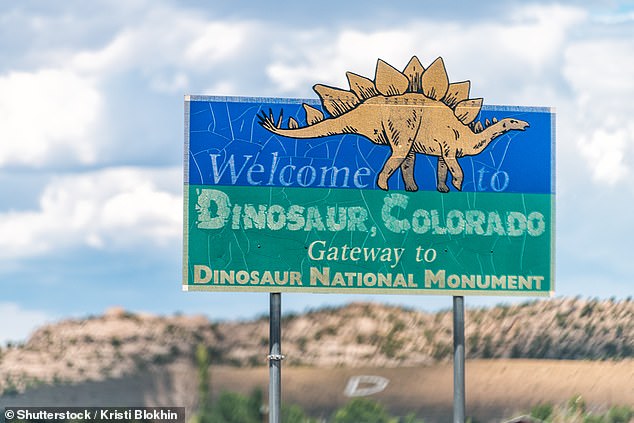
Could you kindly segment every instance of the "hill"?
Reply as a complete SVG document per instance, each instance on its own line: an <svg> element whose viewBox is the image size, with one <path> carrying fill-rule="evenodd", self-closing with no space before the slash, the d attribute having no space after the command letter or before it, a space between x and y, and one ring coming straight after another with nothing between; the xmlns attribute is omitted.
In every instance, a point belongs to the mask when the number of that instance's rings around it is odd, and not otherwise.
<svg viewBox="0 0 634 423"><path fill-rule="evenodd" d="M101 316L67 320L41 327L22 345L5 347L0 352L0 389L6 393L46 383L98 381L133 374L148 368L184 360L193 360L193 352L200 343L207 346L216 364L248 367L265 365L268 346L268 318L246 321L212 322L203 316L159 316L132 313L115 307ZM282 350L286 357L285 366L345 367L416 367L450 360L452 352L452 311L432 313L372 303L354 303L343 307L321 309L283 317ZM467 355L469 359L514 358L616 360L634 357L634 300L606 301L572 298L535 301L516 305L466 310Z"/></svg>

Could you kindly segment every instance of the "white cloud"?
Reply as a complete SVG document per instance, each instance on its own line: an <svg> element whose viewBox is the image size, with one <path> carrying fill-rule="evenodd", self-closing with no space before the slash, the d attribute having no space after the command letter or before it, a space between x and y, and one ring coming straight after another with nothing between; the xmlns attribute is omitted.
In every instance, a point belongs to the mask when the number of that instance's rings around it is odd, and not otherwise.
<svg viewBox="0 0 634 423"><path fill-rule="evenodd" d="M15 303L5 302L0 302L0 315L2 318L0 321L0 345L4 345L8 342L24 342L32 332L40 326L53 320L53 317L42 311L25 309Z"/></svg>
<svg viewBox="0 0 634 423"><path fill-rule="evenodd" d="M175 94L181 94L186 91L186 89L189 84L189 78L185 72L178 72L171 75L164 75L158 74L152 77L150 81L150 86L153 91L160 93L164 93L172 95Z"/></svg>
<svg viewBox="0 0 634 423"><path fill-rule="evenodd" d="M267 74L281 92L304 92L316 82L347 87L345 72L349 70L373 78L377 58L406 63L415 51L416 33L409 28L403 30L367 32L362 32L355 30L345 30L337 33L334 40L330 34L319 32L306 32L293 40L285 40L290 44L276 48L277 60L267 66L266 70ZM385 55L389 51L389 58Z"/></svg>
<svg viewBox="0 0 634 423"><path fill-rule="evenodd" d="M499 42L502 46L503 53L501 57L529 65L532 69L539 69L546 63L559 55L568 35L569 30L578 24L588 19L588 13L578 8L554 4L545 6L539 5L528 5L519 9L511 16L511 25L504 28L498 28L492 32L497 33ZM498 44L492 51L498 51Z"/></svg>
<svg viewBox="0 0 634 423"><path fill-rule="evenodd" d="M631 152L634 148L634 142L632 118L634 114L634 80L631 76L634 72L634 44L624 39L607 39L584 41L572 44L565 52L566 61L563 74L573 90L575 101L574 107L571 111L574 117L574 127L570 128L576 141L573 145L579 150L591 170L595 182L615 184L624 180L630 173L634 162L631 158Z"/></svg>
<svg viewBox="0 0 634 423"><path fill-rule="evenodd" d="M591 167L594 179L598 182L605 182L612 185L626 178L630 172L624 161L628 146L634 146L634 140L631 135L634 128L634 124L629 127L623 128L611 131L601 128L594 131L589 137L585 136L579 140L580 151Z"/></svg>
<svg viewBox="0 0 634 423"><path fill-rule="evenodd" d="M634 90L634 80L631 76L634 71L634 44L629 40L609 39L581 41L571 44L565 51L566 64L563 73L579 99L579 105L588 108L587 112L591 112L595 115L597 120L604 120L614 113L619 114L619 108L626 107L633 107L631 100ZM598 115L593 111L596 106L606 108L600 112L608 112L607 116L603 115Z"/></svg>
<svg viewBox="0 0 634 423"><path fill-rule="evenodd" d="M191 20L182 26L190 27L189 31L190 39L184 39L185 43L183 58L190 66L202 66L205 70L217 65L229 58L239 56L241 51L249 41L248 37L253 31L254 24L250 24L247 22L235 22L231 23L221 22L205 22L197 21L192 24Z"/></svg>
<svg viewBox="0 0 634 423"><path fill-rule="evenodd" d="M0 258L8 259L35 256L65 249L86 246L110 249L144 246L151 248L155 245L163 245L180 239L182 231L182 195L175 192L174 181L181 181L181 170L174 168L159 169L113 168L85 174L69 175L56 178L45 188L41 197L39 209L26 212L12 211L0 214Z"/></svg>
<svg viewBox="0 0 634 423"><path fill-rule="evenodd" d="M10 71L0 78L0 166L23 166L37 168L108 164L120 162L147 162L147 156L140 147L132 146L129 139L154 130L148 124L171 105L182 102L182 96L204 78L202 89L209 87L235 88L236 72L229 69L228 61L239 65L258 30L258 25L248 21L212 20L201 14L159 3L148 8L133 8L134 19L124 15L130 11L118 9L117 19L102 28L103 21L96 19L97 29L92 34L82 22L78 34L92 38L91 42L75 42L79 47L72 48L58 41L70 35L59 35L45 46L30 47L29 54L32 58L24 68L36 69L28 71ZM165 119L162 114L160 141L165 147L170 132L180 135L181 115L174 114L172 119ZM41 38L52 28L62 32L59 22L52 27L50 21L58 21L46 16L47 25L31 27L31 31ZM68 12L68 34L78 31L74 21L82 18Z"/></svg>
<svg viewBox="0 0 634 423"><path fill-rule="evenodd" d="M139 70L147 75L169 68L174 69L178 72L203 72L220 65L227 60L240 57L247 44L253 41L253 35L257 29L255 23L240 21L231 22L223 21L209 21L191 13L158 5L130 26L121 28L111 41L102 48L85 50L75 54L70 59L70 67L91 74L114 74L128 71L132 69Z"/></svg>
<svg viewBox="0 0 634 423"><path fill-rule="evenodd" d="M51 69L44 69L34 72L13 72L0 77L0 146L0 166L11 164L38 166L57 161L87 164L94 162L96 158L96 151L90 139L98 119L102 104L101 95L91 80L80 76L70 71Z"/></svg>
<svg viewBox="0 0 634 423"><path fill-rule="evenodd" d="M42 25L31 25L29 30L40 39L44 39L47 32L57 31L52 42L29 47L29 61L21 71L10 70L0 76L0 167L23 166L35 168L92 165L116 161L124 154L132 154L126 160L139 160L138 151L121 145L128 142L129 131L140 126L136 122L147 121L152 107L158 108L156 101L141 111L136 120L122 118L120 103L128 105L145 95L157 93L165 96L166 102L177 93L180 100L195 80L204 77L207 85L235 86L231 82L218 77L210 78L210 70L224 67L231 59L243 59L242 55L257 29L257 25L247 21L211 20L202 15L165 5L155 4L148 8L118 9L117 20L106 25L97 18L95 24L100 31L90 32L87 25L71 12L65 15L65 25L69 28L65 36L60 18L42 15ZM76 32L92 40L73 48L58 41ZM176 132L182 118L175 115L171 128ZM108 153L113 150L121 151L118 158ZM29 22L40 18L24 17ZM124 16L129 11L136 17ZM96 36L105 41L97 43ZM129 83L133 78L140 82Z"/></svg>
<svg viewBox="0 0 634 423"><path fill-rule="evenodd" d="M634 11L626 11L622 13L608 13L599 15L595 18L598 23L610 25L626 24L634 22Z"/></svg>

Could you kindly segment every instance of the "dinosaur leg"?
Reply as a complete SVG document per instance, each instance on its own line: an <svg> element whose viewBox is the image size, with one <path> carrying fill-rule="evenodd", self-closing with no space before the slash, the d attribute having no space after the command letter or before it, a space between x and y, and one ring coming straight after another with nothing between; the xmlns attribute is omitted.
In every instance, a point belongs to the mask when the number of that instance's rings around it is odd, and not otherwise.
<svg viewBox="0 0 634 423"><path fill-rule="evenodd" d="M446 183L447 178L448 170L447 164L442 156L438 157L437 170L437 190L440 192L445 193L449 191L449 188Z"/></svg>
<svg viewBox="0 0 634 423"><path fill-rule="evenodd" d="M457 190L462 191L462 185L464 177L462 169L457 160L455 156L446 157L444 159L448 168L448 169L452 176L452 184Z"/></svg>
<svg viewBox="0 0 634 423"><path fill-rule="evenodd" d="M410 151L400 166L401 172L405 186L406 191L417 191L418 187L416 183L414 178L414 174L416 154L410 150Z"/></svg>
<svg viewBox="0 0 634 423"><path fill-rule="evenodd" d="M413 182L413 167L414 159L412 149L414 139L416 135L415 127L408 127L404 124L399 126L397 122L390 122L393 124L383 128L383 133L391 148L391 154L385 163L377 178L377 185L384 190L388 191L388 180L396 170L406 161L405 167L411 168L412 175L410 182ZM392 127L405 127L405 130L396 131ZM410 183L408 188L414 188ZM406 188L408 187L407 180L406 182ZM409 169L405 172L411 172ZM412 158L408 157L412 154ZM406 177L404 172L404 178Z"/></svg>
<svg viewBox="0 0 634 423"><path fill-rule="evenodd" d="M409 154L411 148L412 142L409 142L409 148L406 146L393 146L391 156L386 161L377 178L377 185L382 189L388 191L388 180L392 175L404 162Z"/></svg>
<svg viewBox="0 0 634 423"><path fill-rule="evenodd" d="M383 167L378 176L377 180L377 184L380 189L387 191L388 189L388 180L396 170L400 166L404 160L404 156L398 156L393 153L386 161Z"/></svg>

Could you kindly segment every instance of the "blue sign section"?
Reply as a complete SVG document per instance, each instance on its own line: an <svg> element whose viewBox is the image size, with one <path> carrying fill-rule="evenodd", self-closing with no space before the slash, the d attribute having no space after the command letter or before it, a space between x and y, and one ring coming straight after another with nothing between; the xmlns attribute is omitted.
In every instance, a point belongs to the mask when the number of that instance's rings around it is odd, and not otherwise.
<svg viewBox="0 0 634 423"><path fill-rule="evenodd" d="M270 116L277 122L281 115L281 127L288 128L288 118L292 117L301 128L307 125L303 102L323 112L327 119L328 115L317 100L249 98L192 97L186 99L187 126L188 184L193 185L296 187L358 189L380 189L377 185L378 176L392 152L390 146L375 144L364 136L353 133L300 139L274 134L261 125L259 115ZM534 108L483 106L477 119L485 127L495 120L509 118L528 122L524 131L508 131L496 137L477 155L457 158L465 177L461 187L463 192L494 192L554 194L554 112L548 108ZM437 191L438 157L424 154L416 154L413 176L420 191ZM388 181L389 190L405 190L405 185L399 168ZM399 107L399 105L381 105L381 107Z"/></svg>

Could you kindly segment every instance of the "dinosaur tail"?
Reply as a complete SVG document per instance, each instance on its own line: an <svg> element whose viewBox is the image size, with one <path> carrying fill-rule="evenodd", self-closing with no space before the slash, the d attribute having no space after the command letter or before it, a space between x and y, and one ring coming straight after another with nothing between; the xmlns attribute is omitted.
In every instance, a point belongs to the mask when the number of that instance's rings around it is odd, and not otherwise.
<svg viewBox="0 0 634 423"><path fill-rule="evenodd" d="M305 104L304 104L307 114L307 119L308 125L304 127L300 127L296 120L290 117L288 121L288 128L282 128L283 116L283 112L280 112L280 116L276 119L270 108L268 113L262 111L258 116L260 125L267 130L277 135L294 138L315 138L338 134L349 133L353 132L352 130L340 127L340 123L338 118L324 119L323 113Z"/></svg>
<svg viewBox="0 0 634 423"><path fill-rule="evenodd" d="M281 127L283 119L283 110L280 111L280 115L276 122L276 120L271 109L269 109L269 113L268 115L262 110L258 116L259 122L261 126L271 132L278 134L280 130L284 130Z"/></svg>

